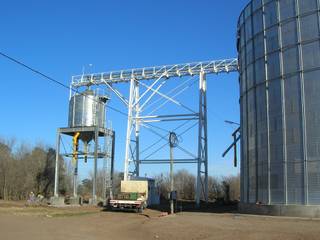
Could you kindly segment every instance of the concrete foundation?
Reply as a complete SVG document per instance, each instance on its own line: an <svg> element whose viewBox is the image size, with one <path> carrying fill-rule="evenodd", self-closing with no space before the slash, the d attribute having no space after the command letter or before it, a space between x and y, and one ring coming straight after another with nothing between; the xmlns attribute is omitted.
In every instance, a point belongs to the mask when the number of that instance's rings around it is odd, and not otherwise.
<svg viewBox="0 0 320 240"><path fill-rule="evenodd" d="M54 206L64 206L65 204L65 198L63 197L51 197L50 200L50 204Z"/></svg>
<svg viewBox="0 0 320 240"><path fill-rule="evenodd" d="M316 218L320 218L320 206L316 206L296 205L263 205L255 204L239 203L238 208L241 213L250 214L266 215L275 216L282 216L297 217Z"/></svg>
<svg viewBox="0 0 320 240"><path fill-rule="evenodd" d="M108 200L102 198L98 198L96 199L90 198L89 201L88 205L89 203L89 205L98 206L102 206L106 205L106 201Z"/></svg>
<svg viewBox="0 0 320 240"><path fill-rule="evenodd" d="M89 201L89 205L97 205L97 201L98 203L97 199L90 198Z"/></svg>
<svg viewBox="0 0 320 240"><path fill-rule="evenodd" d="M70 197L69 202L70 205L82 205L82 198L80 197Z"/></svg>

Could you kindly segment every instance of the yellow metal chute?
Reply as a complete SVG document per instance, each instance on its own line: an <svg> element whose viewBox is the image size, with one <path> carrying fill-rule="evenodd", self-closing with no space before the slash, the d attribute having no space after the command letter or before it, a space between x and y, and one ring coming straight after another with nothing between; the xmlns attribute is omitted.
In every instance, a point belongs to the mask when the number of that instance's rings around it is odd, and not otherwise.
<svg viewBox="0 0 320 240"><path fill-rule="evenodd" d="M78 159L78 152L79 140L80 132L76 132L74 136L73 137L73 153L72 164L75 166Z"/></svg>

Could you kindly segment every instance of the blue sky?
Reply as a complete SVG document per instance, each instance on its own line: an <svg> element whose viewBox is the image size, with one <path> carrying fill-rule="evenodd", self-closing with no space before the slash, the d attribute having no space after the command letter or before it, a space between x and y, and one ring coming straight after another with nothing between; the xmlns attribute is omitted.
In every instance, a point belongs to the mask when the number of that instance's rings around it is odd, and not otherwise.
<svg viewBox="0 0 320 240"><path fill-rule="evenodd" d="M68 85L72 75L80 74L84 65L87 72L97 72L149 66L229 58L236 57L236 28L238 16L248 0L226 1L202 0L192 1L188 0L134 1L60 1L37 0L23 1L1 1L0 27L1 31L0 45L3 52L17 58ZM33 145L40 143L54 147L56 128L67 126L68 99L69 95L68 91L0 57L1 83L1 92L0 96L1 112L0 137L16 139L21 142ZM230 135L234 127L224 124L223 119L239 121L239 108L238 77L236 73L208 77L208 91L209 175L220 175L236 174L239 170L232 167L232 153L224 160L220 155L231 141ZM116 151L116 170L123 170L123 157L126 119L122 116L109 110L108 117L117 133ZM167 167L144 167L141 172L149 175L167 171ZM121 103L113 97L110 103L113 107L122 108ZM193 146L193 139L184 139L185 146ZM193 99L186 97L182 100L192 104ZM188 166L189 171L194 171L195 166ZM82 167L83 172L87 172L89 168Z"/></svg>

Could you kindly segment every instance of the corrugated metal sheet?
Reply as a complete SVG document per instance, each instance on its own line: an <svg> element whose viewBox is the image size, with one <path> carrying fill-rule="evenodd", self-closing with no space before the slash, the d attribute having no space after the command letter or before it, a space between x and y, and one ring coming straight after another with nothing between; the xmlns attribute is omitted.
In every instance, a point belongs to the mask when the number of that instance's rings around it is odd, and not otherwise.
<svg viewBox="0 0 320 240"><path fill-rule="evenodd" d="M239 46L241 125L242 125L241 200L245 203L261 202L267 204L297 204L316 205L320 204L320 53L319 0L253 0L246 7L239 17L238 28L240 39Z"/></svg>
<svg viewBox="0 0 320 240"><path fill-rule="evenodd" d="M69 116L68 123L69 127L85 127L92 126L105 127L105 102L101 100L99 96L90 91L87 91L82 94L76 94L72 96L69 102Z"/></svg>

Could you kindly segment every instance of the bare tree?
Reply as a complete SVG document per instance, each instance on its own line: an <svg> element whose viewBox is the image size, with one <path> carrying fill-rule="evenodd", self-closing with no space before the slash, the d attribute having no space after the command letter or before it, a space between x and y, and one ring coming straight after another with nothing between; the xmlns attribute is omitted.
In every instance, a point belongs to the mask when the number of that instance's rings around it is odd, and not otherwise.
<svg viewBox="0 0 320 240"><path fill-rule="evenodd" d="M28 195L31 191L37 194L41 194L48 197L51 196L53 191L54 177L55 150L50 148L49 149L43 146L39 145L33 148L30 147L25 144L21 144L20 146L14 146L14 141L8 141L0 140L0 198L7 200L17 200L26 199ZM65 165L61 156L60 173L60 192L65 191L67 182L65 175Z"/></svg>
<svg viewBox="0 0 320 240"><path fill-rule="evenodd" d="M174 174L174 187L177 192L178 198L181 199L189 200L193 200L195 195L195 176L190 173L186 170L179 170L178 172ZM162 199L167 199L170 192L170 178L168 174L164 175L165 174L161 174L159 175L154 177L158 186L160 191L160 195Z"/></svg>
<svg viewBox="0 0 320 240"><path fill-rule="evenodd" d="M161 174L154 177L155 181L158 186L160 195L160 199L167 199L170 191L170 179L168 174L164 175L165 174Z"/></svg>
<svg viewBox="0 0 320 240"><path fill-rule="evenodd" d="M14 140L6 141L0 138L0 199L11 200L17 200L26 199L31 191L37 194L39 193L47 197L52 196L53 192L54 179L55 155L56 153L54 149L38 145L32 148L26 144L16 146ZM208 181L209 199L215 201L223 198L226 202L239 200L240 192L240 175L224 177L220 180L215 177L209 176ZM180 170L174 174L174 186L177 191L179 199L190 200L194 200L195 196L195 191L196 177L186 170ZM59 176L59 192L62 194L72 194L73 166L65 164L64 160L60 155ZM167 198L170 191L170 179L168 174L161 174L155 177L162 198ZM84 179L79 186L79 193L88 197L92 195L92 179ZM103 198L104 188L104 175L103 170L99 170L97 174L97 195ZM119 172L114 172L113 189L114 194L120 193L120 183L123 178L123 173Z"/></svg>
<svg viewBox="0 0 320 240"><path fill-rule="evenodd" d="M240 192L240 175L234 176L222 177L221 180L215 177L211 176L208 177L208 196L209 200L214 201L222 201L226 202L239 200ZM194 175L190 173L186 170L180 170L174 174L174 182L175 188L178 194L178 198L182 200L195 200L195 189L196 179ZM162 198L167 199L170 191L170 179L168 174L161 174L154 177L159 188L160 192Z"/></svg>
<svg viewBox="0 0 320 240"><path fill-rule="evenodd" d="M224 195L226 201L239 201L240 199L240 175L236 175L238 176L232 176L224 177L223 179Z"/></svg>
<svg viewBox="0 0 320 240"><path fill-rule="evenodd" d="M208 196L209 200L214 201L219 200L217 199L223 198L223 190L221 184L221 182L216 177L210 176L208 178Z"/></svg>
<svg viewBox="0 0 320 240"><path fill-rule="evenodd" d="M174 185L177 192L178 196L179 199L192 200L195 198L195 176L190 173L186 170L179 170L178 172L174 174Z"/></svg>
<svg viewBox="0 0 320 240"><path fill-rule="evenodd" d="M122 181L124 177L124 173L122 172L114 172L113 179L113 194L115 195L119 194L121 190L120 191L121 183L121 179Z"/></svg>

